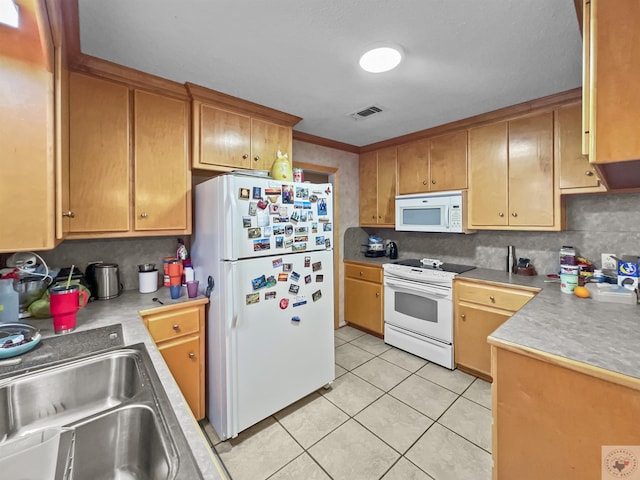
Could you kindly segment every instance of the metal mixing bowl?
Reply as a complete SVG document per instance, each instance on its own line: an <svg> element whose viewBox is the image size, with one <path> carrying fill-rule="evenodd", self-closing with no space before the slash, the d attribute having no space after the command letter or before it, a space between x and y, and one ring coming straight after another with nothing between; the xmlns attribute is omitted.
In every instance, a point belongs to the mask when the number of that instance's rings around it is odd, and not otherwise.
<svg viewBox="0 0 640 480"><path fill-rule="evenodd" d="M144 272L151 271L155 270L155 264L151 263L147 263L145 264L139 264L138 267L140 272Z"/></svg>
<svg viewBox="0 0 640 480"><path fill-rule="evenodd" d="M19 301L20 311L24 311L33 302L41 297L51 282L51 278L46 278L35 276L29 276L14 281L14 289L19 293Z"/></svg>

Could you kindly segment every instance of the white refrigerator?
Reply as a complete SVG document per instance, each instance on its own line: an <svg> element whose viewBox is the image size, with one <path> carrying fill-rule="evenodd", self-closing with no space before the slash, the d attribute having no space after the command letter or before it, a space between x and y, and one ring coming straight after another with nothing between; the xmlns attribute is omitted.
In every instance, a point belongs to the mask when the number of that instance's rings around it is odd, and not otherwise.
<svg viewBox="0 0 640 480"><path fill-rule="evenodd" d="M245 429L334 380L333 291L333 193L331 184L318 184L283 182L261 175L234 173L213 178L195 186L195 222L191 256L201 292L206 286L210 276L213 280L207 322L207 360L206 364L207 416L221 439L233 438Z"/></svg>

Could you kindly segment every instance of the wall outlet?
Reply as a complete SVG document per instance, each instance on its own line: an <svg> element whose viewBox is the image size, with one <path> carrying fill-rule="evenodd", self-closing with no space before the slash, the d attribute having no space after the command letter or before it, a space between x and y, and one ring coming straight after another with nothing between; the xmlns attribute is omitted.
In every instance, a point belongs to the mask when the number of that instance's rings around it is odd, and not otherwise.
<svg viewBox="0 0 640 480"><path fill-rule="evenodd" d="M615 254L603 253L602 252L601 257L602 269L613 269L613 270L617 269L617 260L615 260Z"/></svg>

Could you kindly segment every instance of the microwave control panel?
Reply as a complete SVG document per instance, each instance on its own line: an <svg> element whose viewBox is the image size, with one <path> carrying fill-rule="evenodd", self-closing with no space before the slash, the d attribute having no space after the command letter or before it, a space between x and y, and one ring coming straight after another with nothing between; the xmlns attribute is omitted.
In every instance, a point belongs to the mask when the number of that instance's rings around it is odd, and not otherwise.
<svg viewBox="0 0 640 480"><path fill-rule="evenodd" d="M450 216L450 227L453 229L458 228L462 228L462 216L461 205L451 205Z"/></svg>

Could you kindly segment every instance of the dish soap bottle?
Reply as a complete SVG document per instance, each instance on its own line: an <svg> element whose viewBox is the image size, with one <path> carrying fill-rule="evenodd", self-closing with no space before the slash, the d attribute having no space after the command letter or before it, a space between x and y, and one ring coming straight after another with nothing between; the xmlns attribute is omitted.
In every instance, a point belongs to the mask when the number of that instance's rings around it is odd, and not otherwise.
<svg viewBox="0 0 640 480"><path fill-rule="evenodd" d="M13 323L19 321L19 296L17 291L13 287L13 279L0 279L0 323Z"/></svg>

